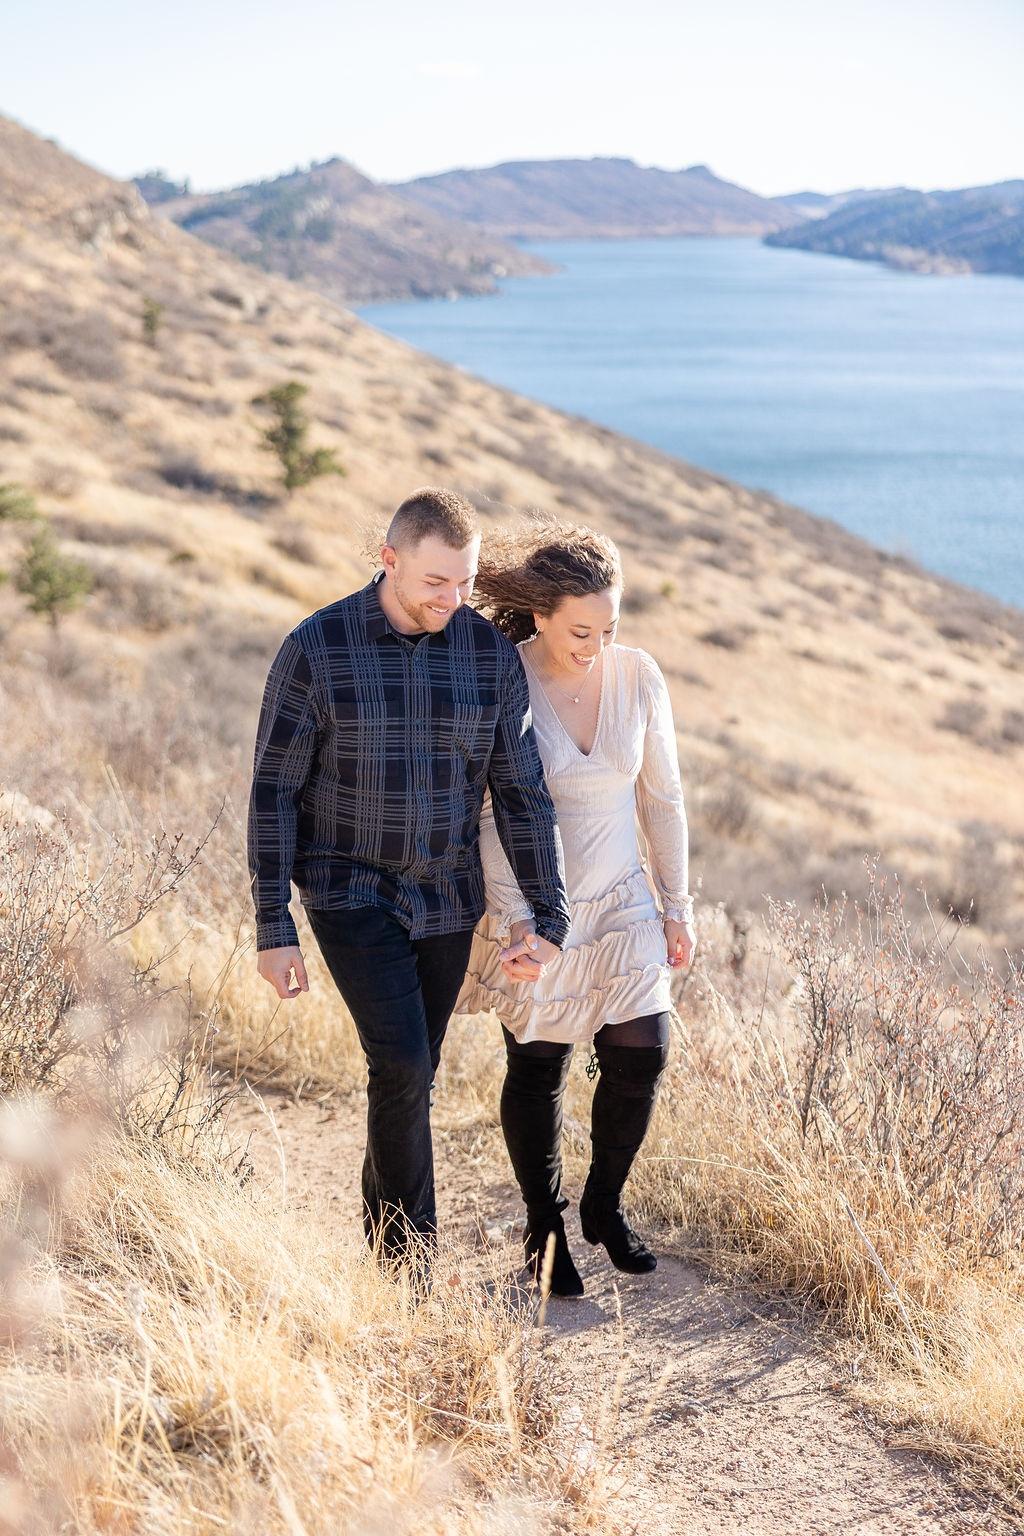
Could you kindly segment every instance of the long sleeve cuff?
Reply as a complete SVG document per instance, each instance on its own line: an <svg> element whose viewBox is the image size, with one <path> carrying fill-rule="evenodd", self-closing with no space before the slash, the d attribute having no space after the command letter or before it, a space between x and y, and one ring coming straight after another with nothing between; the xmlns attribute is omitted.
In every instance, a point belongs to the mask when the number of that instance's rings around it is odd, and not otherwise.
<svg viewBox="0 0 1024 1536"><path fill-rule="evenodd" d="M535 932L541 937L561 949L568 935L570 924L568 918L559 913L539 914L535 913Z"/></svg>
<svg viewBox="0 0 1024 1536"><path fill-rule="evenodd" d="M256 919L256 946L257 952L282 947L299 947L297 929L289 911L286 907L283 912L258 912Z"/></svg>
<svg viewBox="0 0 1024 1536"><path fill-rule="evenodd" d="M495 920L499 933L506 936L510 933L512 926L516 923L524 921L532 921L534 917L533 909L525 902L521 904L510 903L501 906L491 914Z"/></svg>

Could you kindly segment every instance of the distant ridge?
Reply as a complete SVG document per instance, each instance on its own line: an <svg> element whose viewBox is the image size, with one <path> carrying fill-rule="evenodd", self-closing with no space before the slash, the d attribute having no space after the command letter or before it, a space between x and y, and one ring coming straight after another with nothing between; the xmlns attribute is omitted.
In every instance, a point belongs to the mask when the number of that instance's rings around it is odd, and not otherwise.
<svg viewBox="0 0 1024 1536"><path fill-rule="evenodd" d="M405 199L367 177L341 158L334 158L305 170L215 193L193 194L153 171L137 178L135 185L155 210L199 237L259 267L302 282L335 300L351 304L385 299L490 293L501 276L538 274L552 269L540 259Z"/></svg>
<svg viewBox="0 0 1024 1536"><path fill-rule="evenodd" d="M893 191L909 189L867 189L859 188L828 194L809 190L778 196L774 201L784 204L802 219L822 218L838 209L856 201L863 201L884 196Z"/></svg>
<svg viewBox="0 0 1024 1536"><path fill-rule="evenodd" d="M1024 179L986 186L932 193L901 188L868 197L857 196L823 217L767 235L768 244L885 263L906 270L935 273L985 272L1024 276Z"/></svg>
<svg viewBox="0 0 1024 1536"><path fill-rule="evenodd" d="M779 200L767 199L716 176L705 164L674 171L642 166L627 158L599 158L509 162L483 169L460 169L395 185L394 192L437 214L474 224L501 238L612 238L696 235L755 235L786 228L800 217Z"/></svg>

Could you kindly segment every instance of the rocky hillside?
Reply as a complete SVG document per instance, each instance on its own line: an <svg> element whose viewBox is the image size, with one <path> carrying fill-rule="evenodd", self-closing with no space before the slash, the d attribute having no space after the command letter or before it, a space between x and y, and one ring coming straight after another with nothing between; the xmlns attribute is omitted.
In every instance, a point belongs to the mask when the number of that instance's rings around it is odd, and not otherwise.
<svg viewBox="0 0 1024 1536"><path fill-rule="evenodd" d="M264 270L302 282L335 301L355 304L385 299L493 292L498 277L551 271L547 263L464 224L409 201L373 181L339 158L305 170L221 192L196 195L153 174L138 178L136 186L152 204L186 230Z"/></svg>
<svg viewBox="0 0 1024 1536"><path fill-rule="evenodd" d="M693 827L695 878L735 910L757 909L764 891L804 898L819 886L860 888L863 856L873 852L972 918L997 942L1021 927L1024 616L876 550L838 527L608 431L491 386L381 335L320 295L219 252L148 209L133 188L112 182L11 123L0 120L0 481L23 489L0 503L0 627L4 781L35 804L87 816L97 794L129 794L145 774L167 786L169 804L237 807L244 794L256 709L266 667L283 633L303 615L368 579L363 539L416 484L449 483L473 495L489 523L531 506L591 522L620 540L629 580L621 638L660 657L672 690ZM307 385L311 446L333 449L345 469L285 498L254 397L291 379ZM52 633L19 591L34 527L90 573L92 592ZM244 909L244 866L220 869ZM41 519L23 520L24 493L34 500Z"/></svg>
<svg viewBox="0 0 1024 1536"><path fill-rule="evenodd" d="M595 158L506 163L486 169L453 171L400 184L393 190L431 211L477 225L502 238L552 239L706 235L752 235L785 228L800 217L781 203L764 198L715 176L707 166L697 165L676 172L641 166L626 158Z"/></svg>
<svg viewBox="0 0 1024 1536"><path fill-rule="evenodd" d="M849 201L821 218L767 235L767 243L865 260L879 261L905 270L934 273L988 272L1024 276L1024 179L962 190L928 192L900 189Z"/></svg>

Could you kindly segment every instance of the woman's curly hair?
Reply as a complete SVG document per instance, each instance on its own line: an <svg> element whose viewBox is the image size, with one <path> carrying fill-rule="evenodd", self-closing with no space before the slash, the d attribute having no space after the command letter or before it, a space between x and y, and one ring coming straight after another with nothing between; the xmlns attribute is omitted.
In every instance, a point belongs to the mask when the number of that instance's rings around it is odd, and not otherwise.
<svg viewBox="0 0 1024 1536"><path fill-rule="evenodd" d="M480 558L473 602L514 644L535 634L534 613L549 617L566 597L586 597L624 584L619 550L610 538L588 527L548 519L489 534Z"/></svg>

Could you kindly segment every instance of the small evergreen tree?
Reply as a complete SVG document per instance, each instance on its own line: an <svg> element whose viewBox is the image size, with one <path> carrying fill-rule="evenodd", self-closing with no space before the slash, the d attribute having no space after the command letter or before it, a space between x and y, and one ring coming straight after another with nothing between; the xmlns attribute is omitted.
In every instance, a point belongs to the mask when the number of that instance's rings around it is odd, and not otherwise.
<svg viewBox="0 0 1024 1536"><path fill-rule="evenodd" d="M15 587L26 597L31 611L50 620L51 625L56 628L60 618L79 604L92 587L92 576L86 565L61 554L51 529L44 524L36 531L25 550L15 575Z"/></svg>
<svg viewBox="0 0 1024 1536"><path fill-rule="evenodd" d="M307 445L309 421L301 405L309 387L293 379L254 398L252 404L271 410L275 422L262 433L263 446L276 454L282 466L284 487L289 493L323 475L332 474L345 475L345 469L337 460L332 449L310 449Z"/></svg>
<svg viewBox="0 0 1024 1536"><path fill-rule="evenodd" d="M20 485L13 483L0 484L0 521L32 521L38 518L40 514L33 495Z"/></svg>
<svg viewBox="0 0 1024 1536"><path fill-rule="evenodd" d="M156 346L159 328L164 314L165 306L151 297L144 296L143 300L142 323L144 339L151 346Z"/></svg>

